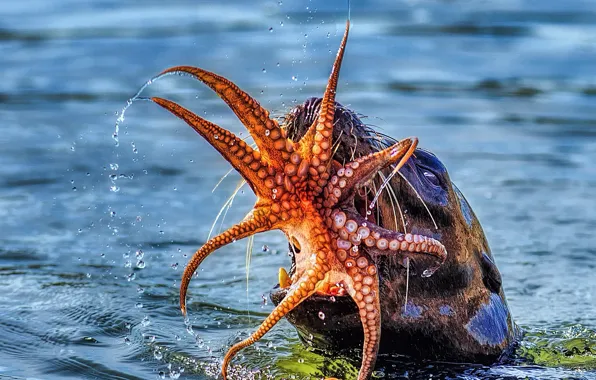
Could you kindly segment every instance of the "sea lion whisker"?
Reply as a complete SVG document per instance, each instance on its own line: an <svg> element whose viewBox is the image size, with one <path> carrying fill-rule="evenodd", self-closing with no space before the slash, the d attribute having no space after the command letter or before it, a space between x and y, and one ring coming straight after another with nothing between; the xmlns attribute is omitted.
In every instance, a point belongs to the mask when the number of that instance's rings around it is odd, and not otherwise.
<svg viewBox="0 0 596 380"><path fill-rule="evenodd" d="M380 195L384 189L389 183L395 174L407 161L413 154L417 146L418 142L418 138L411 138L412 143L409 147L408 151L402 155L400 160L397 164L393 166L393 169L383 182L375 195L374 199L371 203L371 207L374 207ZM382 152L386 151L390 148L394 156L391 157L399 157L400 155L397 154L397 151L395 151L402 142L409 139L403 139L398 142L391 147L384 150Z"/></svg>
<svg viewBox="0 0 596 380"><path fill-rule="evenodd" d="M226 201L222 206L219 211L211 227L208 236L208 240L212 235L213 231L216 224L223 211L228 204L231 204L234 198L240 189L246 184L246 180L241 180L241 181L236 187L232 194L228 197Z"/></svg>
<svg viewBox="0 0 596 380"><path fill-rule="evenodd" d="M426 203L415 188L410 182L402 173L398 173L406 182L412 189L416 195L417 197L422 203L433 223L435 229L439 229L436 222Z"/></svg>
<svg viewBox="0 0 596 380"><path fill-rule="evenodd" d="M215 191L218 187L223 181L227 176L235 170L234 168L231 168L224 174L216 184L212 190L211 192L214 193Z"/></svg>
<svg viewBox="0 0 596 380"><path fill-rule="evenodd" d="M396 230L398 229L399 225L395 211L395 206L397 206L402 224L404 233L408 233L407 232L405 217L403 213L398 199L392 186L388 186L384 189L389 193L389 199L391 203L394 217L394 222ZM386 177L380 170L378 173L382 180L384 181Z"/></svg>
<svg viewBox="0 0 596 380"><path fill-rule="evenodd" d="M254 239L255 235L252 235L247 238L246 255L246 259L245 263L246 269L246 291L247 311L247 315L250 315L249 309L248 305L250 304L249 295L249 282L250 266L252 258L252 255L254 243Z"/></svg>
<svg viewBox="0 0 596 380"><path fill-rule="evenodd" d="M377 207L375 211L376 211L376 220L379 221L381 220L380 214L381 212L381 208L379 207ZM377 193L376 192L376 183L375 181L371 181L371 185L373 188L373 194ZM397 227L397 222L395 214L395 212L393 212L394 214L395 224ZM380 170L379 173L381 173Z"/></svg>
<svg viewBox="0 0 596 380"><path fill-rule="evenodd" d="M352 147L351 161L353 161L355 160L355 156L358 144L358 137L355 133L354 135L354 126L352 122L351 124L352 126L350 131L352 136L354 139L354 143Z"/></svg>
<svg viewBox="0 0 596 380"><path fill-rule="evenodd" d="M237 191L235 191L229 199L230 199L230 203L229 201L226 208L225 206L225 210L222 216L220 224L219 231L221 231L223 227L223 224L227 215L227 214L231 207L236 194L237 194ZM244 182L246 181L242 180L240 185L238 188L238 189L242 187L243 182L246 183Z"/></svg>
<svg viewBox="0 0 596 380"><path fill-rule="evenodd" d="M241 222L233 226L224 232L210 239L200 248L196 251L187 264L184 270L180 286L180 308L183 314L186 318L186 296L189 284L195 271L205 259L214 251L234 241L265 231L270 230L272 226L269 218L270 210L260 208L256 208Z"/></svg>
<svg viewBox="0 0 596 380"><path fill-rule="evenodd" d="M334 144L332 148L332 156L333 158L336 154L341 144L341 137L343 134L343 130L341 130L336 142L334 142ZM343 165L346 163L344 162L340 163Z"/></svg>
<svg viewBox="0 0 596 380"><path fill-rule="evenodd" d="M409 257L405 257L406 265L406 287L404 305L404 314L407 314L407 310L408 296L409 290L410 270L410 264Z"/></svg>

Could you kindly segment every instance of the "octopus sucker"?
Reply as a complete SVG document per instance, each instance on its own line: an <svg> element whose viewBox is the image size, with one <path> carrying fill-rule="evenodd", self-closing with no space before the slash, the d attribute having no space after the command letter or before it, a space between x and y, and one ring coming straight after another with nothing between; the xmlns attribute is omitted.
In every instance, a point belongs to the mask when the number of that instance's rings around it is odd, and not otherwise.
<svg viewBox="0 0 596 380"><path fill-rule="evenodd" d="M406 234L379 226L374 219L361 213L356 197L360 190L367 187L381 170L398 171L413 155L419 140L414 137L406 138L368 155L341 162L334 159L340 146L334 140L336 109L335 99L341 65L347 43L350 25L348 20L317 115L302 137L294 141L284 126L269 117L269 113L258 102L228 79L197 67L179 66L164 70L161 75L173 73L190 75L208 86L228 104L253 137L256 147L252 148L231 132L204 119L172 101L157 97L150 99L187 123L219 152L248 183L257 196L254 209L243 221L210 240L193 255L184 271L180 289L180 309L186 314L186 294L193 274L206 257L226 244L262 232L280 229L298 250L294 255L300 258L291 275L281 268L278 281L287 294L251 336L229 348L222 365L222 376L226 380L228 365L239 351L257 341L281 319L314 294L349 296L356 305L364 335L358 380L369 379L374 369L381 336L380 284L376 261L382 256L423 256L435 259L438 268L448 256L445 248L437 239L417 234Z"/></svg>

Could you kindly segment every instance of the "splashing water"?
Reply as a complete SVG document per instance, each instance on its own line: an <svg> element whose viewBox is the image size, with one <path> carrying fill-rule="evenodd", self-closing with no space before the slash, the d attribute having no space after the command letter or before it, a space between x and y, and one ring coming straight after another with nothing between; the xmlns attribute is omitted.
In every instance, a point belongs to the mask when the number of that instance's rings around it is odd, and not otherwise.
<svg viewBox="0 0 596 380"><path fill-rule="evenodd" d="M136 101L151 101L151 99L147 97L142 97L140 96L145 89L152 84L163 77L171 75L189 76L193 77L190 74L176 71L177 72L173 72L163 73L156 76L147 81L146 83L141 86L134 96L127 100L126 104L121 111L116 121L114 131L112 135L116 146L119 146L119 137L120 125L124 122L125 118L125 114L129 107Z"/></svg>

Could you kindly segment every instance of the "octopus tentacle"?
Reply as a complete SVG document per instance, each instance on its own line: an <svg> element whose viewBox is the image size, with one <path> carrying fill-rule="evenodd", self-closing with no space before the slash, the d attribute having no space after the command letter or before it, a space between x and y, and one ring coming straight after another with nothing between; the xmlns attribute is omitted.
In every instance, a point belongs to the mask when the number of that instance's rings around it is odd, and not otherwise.
<svg viewBox="0 0 596 380"><path fill-rule="evenodd" d="M189 261L186 266L183 273L180 288L180 308L184 316L186 316L186 296L189 285L193 275L204 259L216 250L232 242L252 235L257 233L266 231L271 229L271 223L267 215L270 210L256 209L246 219L222 233L212 238L208 241L199 249L195 253Z"/></svg>
<svg viewBox="0 0 596 380"><path fill-rule="evenodd" d="M314 294L318 286L325 277L325 265L319 260L303 277L293 284L286 296L275 308L250 337L236 344L229 349L224 358L222 365L222 376L224 380L227 380L227 368L230 362L237 353L244 348L253 344L263 337L277 322L307 298Z"/></svg>
<svg viewBox="0 0 596 380"><path fill-rule="evenodd" d="M201 81L215 91L229 106L245 126L253 138L257 146L267 160L273 164L277 164L282 151L286 151L285 133L279 126L277 121L269 118L269 111L264 108L253 98L228 79L203 69L197 67L187 66L179 66L165 69L160 75L171 73L188 74Z"/></svg>
<svg viewBox="0 0 596 380"><path fill-rule="evenodd" d="M260 178L258 173L260 169L267 170L268 164L261 157L261 153L253 149L241 139L231 132L212 123L204 119L178 104L169 100L157 97L154 97L150 99L183 120L204 138L237 170L248 183L255 192L259 192L259 188L264 188L264 179Z"/></svg>
<svg viewBox="0 0 596 380"><path fill-rule="evenodd" d="M311 157L311 166L312 170L309 184L315 195L320 193L328 178L323 178L322 174L327 172L329 163L332 158L332 143L333 127L335 111L335 95L341 66L349 33L350 22L348 19L345 30L332 70L321 104L318 118L311 126L304 136L300 141L303 157Z"/></svg>
<svg viewBox="0 0 596 380"><path fill-rule="evenodd" d="M393 170L396 171L400 169L414 153L418 143L418 139L414 137L401 140L395 144L383 150L362 157L348 163L336 171L336 174L332 176L325 189L326 199L324 205L327 207L333 207L354 196L355 192L358 188L366 185L379 171L392 164L399 161Z"/></svg>
<svg viewBox="0 0 596 380"><path fill-rule="evenodd" d="M361 244L368 248L370 253L383 254L388 254L399 251L407 253L421 253L436 257L442 265L447 257L447 251L443 244L431 237L417 234L397 232L380 227L368 221L354 210L346 210L344 211L338 211L333 214L334 220L334 228L337 228L340 238L348 234L347 243L351 245L348 247L344 240L339 241L338 244L349 249L353 246L357 246ZM339 227L344 219L346 223Z"/></svg>
<svg viewBox="0 0 596 380"><path fill-rule="evenodd" d="M379 281L376 266L367 254L361 251L358 256L347 259L344 264L353 282L348 291L357 306L364 333L364 341L361 367L358 376L358 380L364 380L370 377L374 368L375 363L380 341L381 327L381 318Z"/></svg>

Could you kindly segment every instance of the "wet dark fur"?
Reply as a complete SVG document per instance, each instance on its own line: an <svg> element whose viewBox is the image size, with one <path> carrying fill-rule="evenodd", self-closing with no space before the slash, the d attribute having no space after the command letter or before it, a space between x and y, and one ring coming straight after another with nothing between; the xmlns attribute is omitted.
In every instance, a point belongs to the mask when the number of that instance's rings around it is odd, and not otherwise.
<svg viewBox="0 0 596 380"><path fill-rule="evenodd" d="M380 354L403 355L416 359L490 364L498 360L516 340L519 331L512 321L501 285L501 278L480 224L463 196L451 182L445 168L435 156L419 148L401 171L411 184L396 175L391 183L406 217L408 232L432 236L440 240L447 248L448 258L444 265L430 278L420 276L429 261L422 255L410 262L410 276L407 308L404 308L406 284L406 271L403 258L399 255L377 257L381 283L382 328ZM344 352L361 347L363 338L356 307L350 297L335 297L335 301L328 297L314 296L304 302L286 317L296 327L302 339L317 348L333 352ZM365 126L353 112L336 103L334 143L340 142L334 158L343 163L391 144L393 140ZM290 136L296 141L303 135L317 115L320 99L312 98L290 112L283 120ZM387 228L404 231L398 212L396 225L389 196L386 191L379 200L380 216L376 223ZM412 185L425 200L437 224L436 230L422 202L413 191ZM271 296L274 303L279 303L285 294L284 290L275 289ZM424 170L434 172L436 181L429 181L424 174ZM364 197L356 207L364 214ZM319 312L324 312L325 319L319 318ZM364 195L371 199L373 194Z"/></svg>

